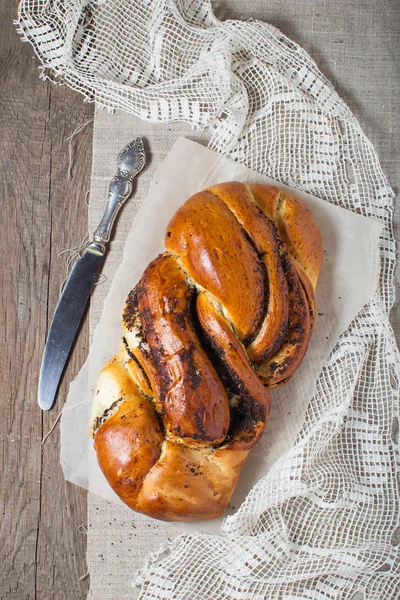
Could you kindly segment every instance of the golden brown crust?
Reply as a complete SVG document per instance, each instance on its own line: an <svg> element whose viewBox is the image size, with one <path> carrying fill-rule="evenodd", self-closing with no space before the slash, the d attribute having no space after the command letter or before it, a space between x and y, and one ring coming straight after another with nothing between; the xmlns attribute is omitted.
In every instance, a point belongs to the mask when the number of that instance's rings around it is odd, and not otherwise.
<svg viewBox="0 0 400 600"><path fill-rule="evenodd" d="M180 257L187 272L197 285L206 289L220 301L233 323L240 339L246 338L254 332L262 316L264 297L264 278L262 268L255 249L247 239L238 221L221 200L211 193L205 191L194 195L175 213L168 226L164 244L168 251ZM242 291L239 295L237 289Z"/></svg>
<svg viewBox="0 0 400 600"><path fill-rule="evenodd" d="M301 283L305 292L307 299L309 308L310 322L310 333L311 335L314 326L316 314L315 293L315 289L307 274L302 265L297 262L292 256L291 261L296 270Z"/></svg>
<svg viewBox="0 0 400 600"><path fill-rule="evenodd" d="M215 301L208 293L202 292L197 299L197 311L201 325L206 333L215 352L215 360L220 363L221 368L225 367L231 389L239 400L237 404L231 407L231 427L230 434L236 437L236 432L240 431L240 444L242 449L250 450L257 442L263 430L269 415L271 403L269 393L257 376L249 361L245 348L236 337L226 318L217 310Z"/></svg>
<svg viewBox="0 0 400 600"><path fill-rule="evenodd" d="M123 397L130 395L141 395L141 390L127 369L125 362L125 357L120 353L112 358L105 366L100 373L97 383L92 407L91 424L91 435L93 435L100 425L103 420L104 416L110 414Z"/></svg>
<svg viewBox="0 0 400 600"><path fill-rule="evenodd" d="M175 214L168 225L165 241L167 251L150 263L137 286L129 295L123 311L122 325L124 338L119 354L107 364L100 375L93 404L92 427L99 464L109 483L124 502L137 511L164 520L191 520L216 518L226 509L246 458L264 431L270 409L270 397L267 389L287 382L304 357L311 335L315 314L315 290L322 260L321 236L311 212L299 199L273 186L229 182L212 187L193 196Z"/></svg>
<svg viewBox="0 0 400 600"><path fill-rule="evenodd" d="M255 247L264 266L268 282L268 296L264 311L265 315L256 336L246 348L251 361L257 362L264 360L273 354L279 347L285 335L288 323L288 288L280 258L279 244L281 240L277 235L276 227L273 222L264 215L253 201L252 197L247 187L237 182L230 182L212 187L208 190L222 200L234 215L243 228Z"/></svg>
<svg viewBox="0 0 400 600"><path fill-rule="evenodd" d="M255 371L260 378L264 385L270 388L287 381L293 374L301 362L305 354L310 338L311 332L309 307L306 294L291 260L286 251L285 270L289 288L289 326L282 344L278 351L271 357L265 361L254 365Z"/></svg>
<svg viewBox="0 0 400 600"><path fill-rule="evenodd" d="M241 461L235 460L235 466L217 460L213 460L213 453L202 453L195 449L168 441L164 442L162 455L146 477L137 500L136 510L158 519L173 521L191 521L217 518L226 508L236 484L242 465L249 452L241 452Z"/></svg>
<svg viewBox="0 0 400 600"><path fill-rule="evenodd" d="M290 254L303 268L315 290L322 264L322 239L319 229L309 208L300 199L289 193L276 187L259 184L246 184L257 204L264 213L275 222Z"/></svg>
<svg viewBox="0 0 400 600"><path fill-rule="evenodd" d="M170 437L192 445L217 445L225 439L229 423L229 410L228 399L224 388L209 359L202 348L196 335L190 313L190 305L194 289L188 285L187 276L173 256L165 254L154 260L145 271L138 287L138 306L145 338L149 346L155 367L155 372L153 376L155 395L162 406L163 418L163 425Z"/></svg>
<svg viewBox="0 0 400 600"><path fill-rule="evenodd" d="M145 400L142 396L130 395L124 397L120 406L96 431L94 444L99 464L108 482L121 499L130 506L134 505L137 496L142 486L143 480L151 468L159 458L161 451L161 446L164 440L164 434L156 414L149 400Z"/></svg>
<svg viewBox="0 0 400 600"><path fill-rule="evenodd" d="M134 382L141 393L148 397L152 397L153 394L149 379L139 361L130 350L124 337L121 341L119 357L132 381Z"/></svg>

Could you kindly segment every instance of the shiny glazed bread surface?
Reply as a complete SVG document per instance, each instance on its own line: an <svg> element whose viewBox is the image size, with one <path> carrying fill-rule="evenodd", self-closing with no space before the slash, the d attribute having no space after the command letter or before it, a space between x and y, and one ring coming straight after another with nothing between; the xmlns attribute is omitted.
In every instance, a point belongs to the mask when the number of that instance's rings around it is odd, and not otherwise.
<svg viewBox="0 0 400 600"><path fill-rule="evenodd" d="M322 261L321 235L310 211L297 197L271 186L230 182L211 187L191 197L173 216L166 230L165 252L152 261L127 299L122 316L123 335L120 352L105 366L99 377L93 403L91 429L99 464L110 485L123 501L136 511L164 520L192 520L216 518L226 509L246 458L263 433L270 409L269 388L286 383L303 359L312 331L315 315L315 292Z"/></svg>

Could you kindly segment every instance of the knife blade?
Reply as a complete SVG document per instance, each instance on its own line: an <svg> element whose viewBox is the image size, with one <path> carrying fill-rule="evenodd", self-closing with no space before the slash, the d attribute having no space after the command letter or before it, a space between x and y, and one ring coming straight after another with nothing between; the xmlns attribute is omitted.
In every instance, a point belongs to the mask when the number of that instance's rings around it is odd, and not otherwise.
<svg viewBox="0 0 400 600"><path fill-rule="evenodd" d="M56 308L47 339L42 362L39 381L38 400L39 405L42 410L49 410L54 402L62 375L81 321L85 312L92 289L96 282L103 263L106 250L106 245L110 238L113 225L119 209L132 193L132 183L134 178L143 168L145 164L145 153L142 138L138 138L123 148L118 157L118 170L110 184L107 204L101 221L94 234L92 242L88 245L82 256L75 264L65 286Z"/></svg>
<svg viewBox="0 0 400 600"><path fill-rule="evenodd" d="M43 357L39 382L39 406L44 410L49 410L54 402L59 382L67 360L80 323L84 314L93 286L96 281L104 259L104 254L100 253L96 255L87 249L82 257L75 263L57 306L50 329Z"/></svg>

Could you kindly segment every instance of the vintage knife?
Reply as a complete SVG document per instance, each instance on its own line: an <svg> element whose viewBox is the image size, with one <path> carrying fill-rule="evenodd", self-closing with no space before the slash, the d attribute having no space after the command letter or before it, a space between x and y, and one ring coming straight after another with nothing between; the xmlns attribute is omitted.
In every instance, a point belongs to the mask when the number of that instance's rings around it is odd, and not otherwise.
<svg viewBox="0 0 400 600"><path fill-rule="evenodd" d="M92 288L96 281L103 262L106 249L106 244L110 238L112 227L119 209L131 194L133 178L142 170L145 164L145 154L142 139L138 138L123 148L118 157L118 170L110 184L107 205L99 226L94 234L93 241L89 243L81 258L76 262L65 286L57 306L49 332L41 367L38 398L39 406L44 410L49 410L53 405L60 379L66 363L81 320L85 311Z"/></svg>

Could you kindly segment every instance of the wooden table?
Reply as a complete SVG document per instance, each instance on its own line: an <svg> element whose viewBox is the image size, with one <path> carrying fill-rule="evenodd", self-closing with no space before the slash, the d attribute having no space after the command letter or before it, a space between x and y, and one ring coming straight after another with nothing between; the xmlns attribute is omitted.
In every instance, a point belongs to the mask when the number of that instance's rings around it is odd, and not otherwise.
<svg viewBox="0 0 400 600"><path fill-rule="evenodd" d="M86 537L79 526L86 523L86 491L64 481L59 461L59 431L57 427L42 447L41 440L50 429L64 401L68 382L74 377L85 359L88 341L87 322L82 328L64 377L55 407L52 411L44 413L37 406L38 377L48 327L56 305L66 268L66 257L58 255L66 249L79 245L87 230L86 192L90 187L92 124L88 125L74 140L72 178L68 181L69 148L66 139L75 129L93 116L94 106L83 102L81 96L64 86L57 86L39 79L38 61L30 44L22 43L12 23L17 13L17 0L0 3L0 118L2 134L0 140L1 200L2 212L0 242L2 307L0 365L2 416L0 422L0 436L2 445L0 483L1 528L0 598L18 600L32 599L79 600L87 597L89 579L78 580L86 571Z"/></svg>
<svg viewBox="0 0 400 600"><path fill-rule="evenodd" d="M59 461L59 431L57 427L42 447L41 441L52 426L65 399L68 382L76 375L86 356L88 340L87 323L83 326L64 377L54 410L42 414L37 405L38 375L49 323L55 309L66 268L66 257L61 252L80 243L87 230L87 210L85 199L90 183L92 124L88 125L74 140L72 178L68 180L69 152L67 139L74 130L93 116L93 105L83 103L81 96L64 86L60 87L39 79L38 62L30 45L22 43L12 25L17 13L17 0L4 0L0 5L0 116L2 128L0 151L2 217L0 238L2 307L0 364L1 406L0 436L2 446L0 484L0 599L83 600L88 592L89 578L80 579L86 572L85 550L86 492L64 481ZM341 50L344 39L361 39L370 17L363 4L365 27L349 31L329 45L323 27L317 33L314 19L311 28L298 28L295 11L306 5L278 0L259 1L259 13L251 15L274 23L308 50L358 116L366 133L376 147L386 173L393 186L400 185L400 138L396 121L399 116L400 81L391 78L392 92L379 77L379 68L375 69L375 79L365 82L362 76L363 53L353 52L349 61L358 71L358 80L353 79L342 65L346 58ZM394 18L400 14L397 0L385 0L383 8L377 7L376 18L381 17L382 33L382 52L392 52L394 65L399 51L399 24ZM229 16L246 18L246 3L237 2ZM392 322L400 320L400 304L392 314ZM370 42L366 39L361 44L364 54L370 52ZM377 106L376 98L382 98L382 123ZM328 3L321 2L322 10L329 11ZM375 97L375 112L370 110ZM369 0L369 10L375 10Z"/></svg>

